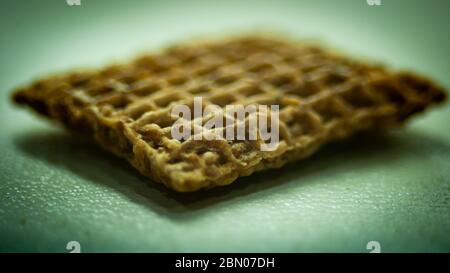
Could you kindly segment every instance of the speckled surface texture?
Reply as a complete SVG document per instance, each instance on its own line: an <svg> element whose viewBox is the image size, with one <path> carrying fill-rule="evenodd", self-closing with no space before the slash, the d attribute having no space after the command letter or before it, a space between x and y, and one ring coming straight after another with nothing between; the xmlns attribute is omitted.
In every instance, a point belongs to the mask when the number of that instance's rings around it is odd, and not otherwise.
<svg viewBox="0 0 450 273"><path fill-rule="evenodd" d="M61 128L11 105L9 97L12 88L50 72L82 66L98 65L187 38L189 33L197 35L260 26L283 30L297 37L314 37L330 43L342 51L378 60L399 68L406 68L427 74L448 88L450 84L449 75L450 39L447 33L449 2L445 1L386 1L382 7L369 7L362 1L344 1L339 5L324 1L228 1L210 5L205 1L192 1L187 7L179 1L82 1L82 7L67 7L63 1L33 2L5 1L0 18L1 33L0 116L2 127L0 136L0 251L66 252L67 241L80 241L82 252L93 251L343 251L367 252L366 243L373 240L380 241L382 252L401 251L450 251L450 107L446 105L415 119L408 127L382 135L363 135L345 142L328 145L310 159L289 165L283 169L256 174L229 187L188 195L173 194L162 187L151 185L124 161L105 153L90 141L67 133Z"/></svg>

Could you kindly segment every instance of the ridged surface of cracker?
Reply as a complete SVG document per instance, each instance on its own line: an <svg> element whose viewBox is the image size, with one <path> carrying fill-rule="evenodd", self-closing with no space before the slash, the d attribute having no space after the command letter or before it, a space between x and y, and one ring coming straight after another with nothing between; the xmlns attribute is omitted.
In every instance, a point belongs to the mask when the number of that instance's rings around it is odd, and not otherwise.
<svg viewBox="0 0 450 273"><path fill-rule="evenodd" d="M305 46L280 39L257 37L244 37L222 41L199 44L174 46L159 54L142 56L126 64L114 65L98 70L76 72L48 77L16 91L13 96L16 102L29 105L40 113L62 122L73 130L82 131L93 136L104 148L126 159L144 175L177 191L194 191L204 188L230 184L240 176L245 176L264 169L281 167L287 162L307 157L327 142L348 137L360 131L384 129L400 125L412 115L422 111L430 105L444 101L446 97L444 90L426 78L409 73L394 73L380 66L371 65L335 54L315 46ZM192 137L181 141L172 137L171 130L178 117L170 113L177 104L193 107L195 97L201 97L205 107L214 104L223 108L227 105L278 105L280 109L280 141L274 151L261 151L262 140L229 140L225 139L207 140L196 140ZM195 117L188 121L193 127L202 126L208 117Z"/></svg>

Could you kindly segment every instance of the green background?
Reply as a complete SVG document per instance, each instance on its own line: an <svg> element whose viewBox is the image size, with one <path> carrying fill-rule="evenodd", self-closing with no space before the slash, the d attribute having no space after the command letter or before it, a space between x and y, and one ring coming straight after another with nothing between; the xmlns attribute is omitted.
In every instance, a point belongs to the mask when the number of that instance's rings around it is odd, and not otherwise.
<svg viewBox="0 0 450 273"><path fill-rule="evenodd" d="M403 129L395 130L383 136L366 136L327 146L310 159L292 164L280 170L265 172L241 179L233 186L189 195L175 195L159 186L151 185L125 162L103 152L90 142L70 135L61 128L10 104L9 94L13 88L54 71L104 64L190 38L214 36L255 29L281 31L294 37L318 40L350 54L383 62L395 68L412 70L426 74L446 87L450 87L450 39L448 34L450 1L382 0L383 6L371 7L364 0L334 1L121 1L81 0L82 5L78 7L67 6L64 0L50 1L9 1L1 3L0 84L0 251L66 252L67 241L80 241L82 251L282 251L345 251L366 252L367 241L380 241L382 252L399 251L450 251L450 108L446 105L419 117Z"/></svg>

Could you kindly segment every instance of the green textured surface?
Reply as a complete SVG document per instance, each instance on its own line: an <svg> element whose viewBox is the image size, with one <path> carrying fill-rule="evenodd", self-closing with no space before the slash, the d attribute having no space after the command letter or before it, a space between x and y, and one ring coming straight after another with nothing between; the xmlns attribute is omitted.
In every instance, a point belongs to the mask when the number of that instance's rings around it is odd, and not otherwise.
<svg viewBox="0 0 450 273"><path fill-rule="evenodd" d="M0 251L49 251L66 252L66 242L74 240L79 241L83 251L345 251L366 252L367 241L378 240L383 251L450 251L450 107L444 106L415 119L408 127L382 136L367 136L327 146L310 159L290 165L280 170L266 172L242 179L232 186L192 195L174 195L158 186L151 185L125 162L103 152L90 142L69 135L62 129L27 112L12 106L8 97L12 88L50 72L82 66L97 65L194 36L266 27L287 32L297 37L317 38L341 50L378 60L398 68L406 68L426 74L450 88L450 39L448 33L450 1L405 1L385 0L382 7L370 7L363 1L162 1L118 1L82 0L82 7L69 7L60 1L2 1L0 32L1 36L0 111Z"/></svg>

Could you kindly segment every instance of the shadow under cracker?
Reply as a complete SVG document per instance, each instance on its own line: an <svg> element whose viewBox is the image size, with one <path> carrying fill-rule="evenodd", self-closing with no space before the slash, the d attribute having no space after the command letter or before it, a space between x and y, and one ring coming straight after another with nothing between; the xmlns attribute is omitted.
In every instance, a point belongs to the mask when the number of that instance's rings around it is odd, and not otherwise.
<svg viewBox="0 0 450 273"><path fill-rule="evenodd" d="M288 164L282 168L259 172L247 177L242 177L230 185L192 193L178 193L168 189L164 185L150 181L131 166L126 160L118 158L102 150L91 140L79 135L75 135L62 131L47 133L32 131L14 138L14 144L24 153L38 159L46 161L58 167L64 168L88 180L108 187L119 192L135 203L141 204L159 213L179 220L188 219L207 211L206 208L217 207L226 207L228 203L240 198L246 198L251 195L258 195L263 198L274 190L283 187L301 186L315 180L307 177L326 171L330 173L339 169L366 168L372 164L387 164L400 158L419 153L425 153L432 148L439 152L450 153L450 146L445 143L414 130L406 130L372 134L362 134L347 140L325 145L314 155L306 159ZM334 180L330 177L330 183L339 183Z"/></svg>

